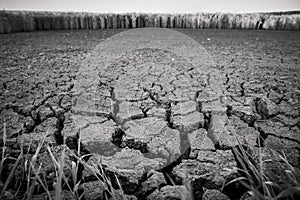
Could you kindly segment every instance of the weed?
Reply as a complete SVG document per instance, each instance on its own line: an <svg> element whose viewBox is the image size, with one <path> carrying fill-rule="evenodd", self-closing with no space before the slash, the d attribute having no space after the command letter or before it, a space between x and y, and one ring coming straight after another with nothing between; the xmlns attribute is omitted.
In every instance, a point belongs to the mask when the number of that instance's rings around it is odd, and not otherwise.
<svg viewBox="0 0 300 200"><path fill-rule="evenodd" d="M299 171L290 164L286 157L284 153L280 154L271 150L269 146L264 147L265 153L269 156L265 156L262 151L263 147L260 146L262 138L258 137L258 149L257 158L256 160L254 154L251 150L244 147L237 138L236 134L233 130L233 132L238 143L238 145L233 147L232 150L236 158L239 168L241 176L231 181L226 185L228 185L234 182L239 182L248 190L247 195L250 195L253 199L260 200L294 199L300 195L300 178ZM279 175L277 176L273 173L270 168L273 168Z"/></svg>

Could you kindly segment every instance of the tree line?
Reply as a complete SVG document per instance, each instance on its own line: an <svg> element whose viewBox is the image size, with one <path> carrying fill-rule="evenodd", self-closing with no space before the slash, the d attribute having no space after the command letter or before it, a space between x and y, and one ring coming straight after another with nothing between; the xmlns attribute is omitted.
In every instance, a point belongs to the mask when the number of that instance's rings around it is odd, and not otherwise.
<svg viewBox="0 0 300 200"><path fill-rule="evenodd" d="M0 11L0 33L5 33L40 30L55 30L78 29L112 29L123 28L127 29L134 28L150 27L173 28L211 29L255 29L288 30L300 30L300 13L299 11L276 13L251 13L243 14L221 13L206 13L184 14L153 14L137 13L115 14L108 13L108 14L85 13L71 12L43 12L21 11L4 11Z"/></svg>

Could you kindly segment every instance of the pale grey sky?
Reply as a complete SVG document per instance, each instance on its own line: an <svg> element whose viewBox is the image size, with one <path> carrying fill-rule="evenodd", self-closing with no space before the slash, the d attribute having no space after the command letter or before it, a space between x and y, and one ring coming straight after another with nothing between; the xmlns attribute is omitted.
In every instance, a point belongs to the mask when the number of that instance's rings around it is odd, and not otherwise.
<svg viewBox="0 0 300 200"><path fill-rule="evenodd" d="M284 11L295 10L300 10L300 0L0 0L0 9L11 10L23 10L46 11L71 11L100 12L104 13L111 12L115 13L138 12L167 13L183 13L206 12L231 12L235 13L256 12Z"/></svg>

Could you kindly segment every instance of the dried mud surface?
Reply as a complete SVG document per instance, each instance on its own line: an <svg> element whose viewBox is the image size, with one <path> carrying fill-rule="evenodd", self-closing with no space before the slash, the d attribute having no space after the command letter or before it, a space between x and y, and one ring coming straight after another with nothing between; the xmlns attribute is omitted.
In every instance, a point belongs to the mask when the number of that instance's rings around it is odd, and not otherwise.
<svg viewBox="0 0 300 200"><path fill-rule="evenodd" d="M236 138L247 149L254 159L258 159L258 149L260 145L265 159L271 157L267 147L279 153L283 150L292 165L299 168L300 134L299 98L300 94L300 36L296 32L264 31L210 30L178 30L196 41L203 47L199 53L207 58L198 62L184 55L192 54L193 48L186 48L182 56L173 51L154 47L132 49L128 48L124 54L113 59L109 59L104 56L101 60L107 59L107 63L97 63L98 69L93 68L93 51L97 44L121 30L95 30L93 31L55 31L11 34L0 36L1 64L0 83L1 95L0 116L1 138L6 123L8 153L13 157L17 157L21 147L32 156L36 150L38 142L43 138L58 155L65 140L70 155L76 151L78 146L77 139L81 138L82 154L95 153L102 155L102 162L114 185L117 185L113 173L117 175L128 198L153 199L179 198L183 194L192 195L194 199L205 199L215 195L222 199L237 199L243 194L232 194L230 185L225 189L223 184L239 176L238 161L231 147L238 145ZM103 198L103 193L96 178L85 169L80 174L87 199ZM39 162L45 165L44 174L50 185L53 168L47 161L49 155L42 148ZM191 185L194 190L191 194L182 185L186 178L191 179ZM93 155L87 161L92 164L97 162L97 156ZM23 181L20 177L14 181L18 184ZM117 55L118 50L106 54ZM82 69L83 63L90 67ZM3 179L9 175L3 172ZM172 187L172 180L177 185ZM9 162L5 168L11 167ZM265 166L271 172L270 166Z"/></svg>

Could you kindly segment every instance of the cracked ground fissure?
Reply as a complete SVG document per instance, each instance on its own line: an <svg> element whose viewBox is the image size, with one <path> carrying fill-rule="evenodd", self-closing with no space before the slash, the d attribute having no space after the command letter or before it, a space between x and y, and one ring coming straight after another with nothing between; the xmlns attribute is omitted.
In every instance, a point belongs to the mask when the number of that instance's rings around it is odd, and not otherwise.
<svg viewBox="0 0 300 200"><path fill-rule="evenodd" d="M172 33L173 40L167 40L170 35L169 30L145 29L138 32L128 32L105 42L99 46L86 58L77 74L71 71L69 60L67 66L59 75L49 74L49 77L56 77L55 81L45 78L35 82L32 91L27 90L22 94L16 93L15 98L8 93L3 92L2 100L6 98L1 107L1 114L7 122L8 144L31 145L32 139L38 141L47 133L45 142L54 146L63 144L65 140L70 149L77 151L76 141L80 135L83 154L93 153L88 158L92 164L96 153L102 155L103 166L114 182L114 172L119 178L126 194L133 194L140 199L149 198L167 185L171 184L170 177L180 186L187 175L196 193L203 193L202 188L221 190L223 184L237 177L238 160L231 148L238 145L236 137L241 144L255 152L261 137L265 140L259 145L267 145L280 153L283 144L286 149L286 155L293 166L299 167L299 121L297 94L281 85L288 79L279 82L277 76L269 76L266 84L260 84L260 74L248 68L236 69L233 61L230 65L232 69L221 67L211 61L209 56L197 43L178 33ZM157 176L163 171L165 181L157 188L148 188L143 185L149 182L152 176L147 177L147 173L154 169ZM2 90L11 90L14 80L2 82ZM92 184L92 179L85 172L79 176L88 184ZM230 186L221 191L233 199L237 199L230 192ZM30 99L30 93L36 94L42 90L44 95ZM60 62L52 62L51 67L59 66ZM251 77L242 77L249 72Z"/></svg>

